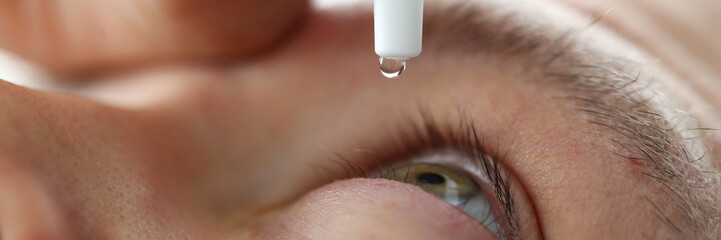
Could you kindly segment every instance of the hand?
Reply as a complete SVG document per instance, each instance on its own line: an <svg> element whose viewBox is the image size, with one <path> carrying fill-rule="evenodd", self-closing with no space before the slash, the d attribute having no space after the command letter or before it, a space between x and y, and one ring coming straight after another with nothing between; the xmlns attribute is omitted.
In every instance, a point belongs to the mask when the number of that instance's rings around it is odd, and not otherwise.
<svg viewBox="0 0 721 240"><path fill-rule="evenodd" d="M0 47L38 63L54 73L65 75L76 75L178 61L210 61L221 59L246 57L264 51L282 36L300 22L308 7L308 0L167 0L153 1L137 0L115 1L20 1L6 0L0 2Z"/></svg>

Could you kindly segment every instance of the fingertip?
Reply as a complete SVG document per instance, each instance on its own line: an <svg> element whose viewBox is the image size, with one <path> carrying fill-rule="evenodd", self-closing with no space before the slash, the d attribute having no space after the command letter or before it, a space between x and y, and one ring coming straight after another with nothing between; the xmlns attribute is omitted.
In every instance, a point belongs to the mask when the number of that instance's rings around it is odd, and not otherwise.
<svg viewBox="0 0 721 240"><path fill-rule="evenodd" d="M15 239L21 240L48 239L71 239L67 226L61 219L60 213L55 203L51 201L47 193L43 190L41 185L28 175L6 164L0 167L0 239L14 240Z"/></svg>
<svg viewBox="0 0 721 240"><path fill-rule="evenodd" d="M265 239L398 239L496 239L494 235L480 223L460 210L415 186L393 181L378 179L349 179L328 184L311 192L289 207L266 222L259 236Z"/></svg>

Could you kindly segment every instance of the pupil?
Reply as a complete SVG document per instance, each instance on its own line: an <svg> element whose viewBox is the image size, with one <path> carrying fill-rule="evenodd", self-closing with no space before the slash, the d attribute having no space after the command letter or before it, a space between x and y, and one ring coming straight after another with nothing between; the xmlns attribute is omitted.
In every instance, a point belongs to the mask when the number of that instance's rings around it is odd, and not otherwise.
<svg viewBox="0 0 721 240"><path fill-rule="evenodd" d="M442 184L445 182L445 178L437 174L433 173L424 173L417 176L419 182L425 184Z"/></svg>

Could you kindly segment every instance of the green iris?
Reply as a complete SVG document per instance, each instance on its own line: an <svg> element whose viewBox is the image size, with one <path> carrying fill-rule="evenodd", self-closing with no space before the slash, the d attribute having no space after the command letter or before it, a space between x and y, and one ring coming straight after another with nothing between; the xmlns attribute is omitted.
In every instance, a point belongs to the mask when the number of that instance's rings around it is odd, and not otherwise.
<svg viewBox="0 0 721 240"><path fill-rule="evenodd" d="M394 173L387 177L388 179L415 185L432 194L456 206L485 225L488 229L497 234L498 232L494 216L493 217L491 205L481 189L475 181L463 172L446 167L442 165L423 163L417 163L394 169Z"/></svg>

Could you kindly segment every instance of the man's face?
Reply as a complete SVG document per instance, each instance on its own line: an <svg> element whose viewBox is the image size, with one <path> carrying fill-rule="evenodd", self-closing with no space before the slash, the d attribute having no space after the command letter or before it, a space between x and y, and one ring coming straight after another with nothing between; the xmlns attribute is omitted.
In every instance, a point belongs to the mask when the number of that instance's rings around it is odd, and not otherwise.
<svg viewBox="0 0 721 240"><path fill-rule="evenodd" d="M472 3L431 1L426 6L424 54L410 60L402 77L389 80L380 75L372 44L372 12L369 4L351 8L325 8L313 10L300 28L266 55L233 66L168 67L122 78L123 82L99 84L84 92L121 108L110 108L82 99L48 96L65 104L46 110L64 117L70 127L48 127L51 133L84 132L71 140L63 140L49 149L74 149L54 159L51 153L27 156L30 175L38 177L46 204L67 234L81 238L185 238L312 239L526 239L687 239L714 238L719 230L718 173L711 169L718 161L719 134L705 128L721 126L718 97L708 92L721 86L718 81L709 83L682 78L683 64L663 64L673 60L646 57L644 51L656 53L652 46L645 49L623 41L607 28L602 11L583 17L580 11L550 2L481 1ZM643 43L652 33L629 39ZM610 24L623 34L622 24Z"/></svg>

